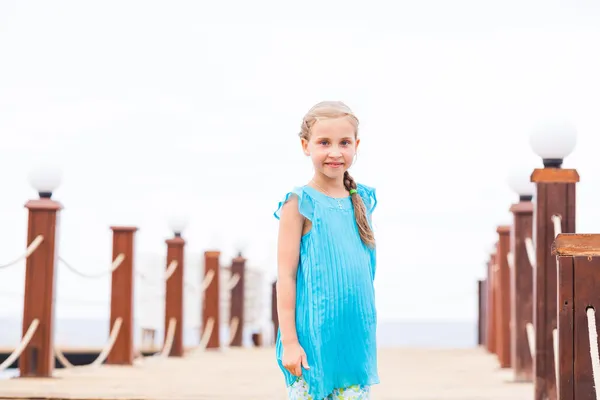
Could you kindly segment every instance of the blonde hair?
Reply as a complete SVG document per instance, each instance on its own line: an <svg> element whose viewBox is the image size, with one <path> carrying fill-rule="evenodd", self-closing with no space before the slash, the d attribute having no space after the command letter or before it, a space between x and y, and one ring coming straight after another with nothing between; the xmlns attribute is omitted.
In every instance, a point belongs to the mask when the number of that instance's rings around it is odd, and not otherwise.
<svg viewBox="0 0 600 400"><path fill-rule="evenodd" d="M313 106L306 114L303 119L299 137L309 141L312 128L317 121L325 119L346 118L353 125L356 139L358 136L358 129L359 121L350 108L342 102L338 101L323 101ZM347 191L355 190L351 193L351 198L354 210L354 214L361 239L368 247L375 247L375 238L367 217L366 207L362 198L358 192L356 192L357 184L347 170L344 174L344 185Z"/></svg>

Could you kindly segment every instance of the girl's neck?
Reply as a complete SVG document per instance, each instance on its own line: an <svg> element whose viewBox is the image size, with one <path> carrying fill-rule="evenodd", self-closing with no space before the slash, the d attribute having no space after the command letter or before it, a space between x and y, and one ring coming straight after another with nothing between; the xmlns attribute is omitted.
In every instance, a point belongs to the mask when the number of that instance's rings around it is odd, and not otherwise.
<svg viewBox="0 0 600 400"><path fill-rule="evenodd" d="M316 172L312 179L312 183L316 184L316 188L320 190L324 190L335 196L340 195L344 195L348 193L345 187L343 182L343 178L339 179L332 179Z"/></svg>

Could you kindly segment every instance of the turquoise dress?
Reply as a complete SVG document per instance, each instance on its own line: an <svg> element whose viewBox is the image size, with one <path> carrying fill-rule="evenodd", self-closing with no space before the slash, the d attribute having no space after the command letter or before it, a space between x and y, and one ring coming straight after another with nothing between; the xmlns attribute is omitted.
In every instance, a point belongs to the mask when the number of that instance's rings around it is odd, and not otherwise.
<svg viewBox="0 0 600 400"><path fill-rule="evenodd" d="M376 348L376 312L373 282L376 269L376 252L361 242L350 196L338 199L330 197L309 186L295 188L287 194L273 215L279 220L282 205L293 195L298 196L300 213L312 222L311 230L302 236L297 276L296 313L296 328L299 341L306 353L310 370L302 369L302 375L309 388L309 393L314 400L324 399L336 389L359 385L370 385L379 383ZM375 189L359 183L357 190L365 204L370 221L377 202ZM282 366L283 345L278 331L276 345L276 357L288 387L298 379Z"/></svg>

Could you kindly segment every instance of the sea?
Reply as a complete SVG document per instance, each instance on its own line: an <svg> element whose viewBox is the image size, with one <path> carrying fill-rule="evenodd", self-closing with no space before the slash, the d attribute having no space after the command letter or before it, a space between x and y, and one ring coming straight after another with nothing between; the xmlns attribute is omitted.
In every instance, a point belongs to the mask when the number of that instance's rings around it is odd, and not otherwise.
<svg viewBox="0 0 600 400"><path fill-rule="evenodd" d="M378 346L382 348L387 347L462 348L469 348L477 346L477 321L430 320L385 320L378 323L377 334ZM57 320L55 324L55 339L57 344L62 347L84 347L102 348L108 339L109 325L108 320L78 318ZM19 343L21 332L21 319L0 317L0 348L13 348ZM185 329L184 334L184 340L185 346L195 346L199 340L198 329ZM7 378L18 376L18 371L8 370L0 373L0 378ZM243 342L245 346L251 346L251 329L246 329ZM227 327L223 326L220 333L222 338L228 337ZM163 336L163 330L157 328L157 342L161 341ZM142 338L136 337L135 341L138 345ZM140 332L137 326L134 332Z"/></svg>

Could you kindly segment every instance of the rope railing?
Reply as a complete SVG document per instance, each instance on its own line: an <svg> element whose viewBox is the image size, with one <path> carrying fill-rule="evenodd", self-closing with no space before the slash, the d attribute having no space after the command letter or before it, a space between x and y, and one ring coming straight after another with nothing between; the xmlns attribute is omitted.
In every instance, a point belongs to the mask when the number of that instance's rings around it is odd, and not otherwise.
<svg viewBox="0 0 600 400"><path fill-rule="evenodd" d="M0 264L0 269L2 269L10 267L29 257L30 255L34 253L36 249L40 246L44 239L42 235L38 235L29 245L24 253L16 259L8 263L4 264Z"/></svg>
<svg viewBox="0 0 600 400"><path fill-rule="evenodd" d="M74 273L84 278L89 279L97 279L102 278L111 274L117 270L122 264L125 258L125 255L121 253L113 260L111 268L108 270L102 271L98 273L94 274L85 273L78 269L74 267L63 259L64 258L59 257L59 261Z"/></svg>
<svg viewBox="0 0 600 400"><path fill-rule="evenodd" d="M237 317L233 317L230 324L230 331L228 344L231 345L235 338L240 324L239 323L239 318Z"/></svg>
<svg viewBox="0 0 600 400"><path fill-rule="evenodd" d="M554 226L555 237L562 233L561 224L562 219L560 215L553 215L551 218L551 220Z"/></svg>
<svg viewBox="0 0 600 400"><path fill-rule="evenodd" d="M26 348L36 332L39 325L39 319L35 318L31 323L29 327L18 346L15 349L9 356L0 366L0 372L5 370L15 362Z"/></svg>
<svg viewBox="0 0 600 400"><path fill-rule="evenodd" d="M109 355L119 335L122 325L123 321L124 320L120 317L115 320L107 343L98 356L92 363L86 365L76 366L79 367L97 367L103 364ZM76 368L66 357L62 351L56 346L54 346L54 352L55 356L59 361L65 368Z"/></svg>
<svg viewBox="0 0 600 400"><path fill-rule="evenodd" d="M238 274L234 274L230 279L227 284L227 290L232 290L236 287L240 280L240 275Z"/></svg>
<svg viewBox="0 0 600 400"><path fill-rule="evenodd" d="M201 288L204 293L208 288L212 282L214 278L215 273L213 270L209 270L206 274L206 275L202 283L202 284Z"/></svg>
<svg viewBox="0 0 600 400"><path fill-rule="evenodd" d="M161 357L166 357L170 354L174 341L176 330L177 320L174 318L170 318L168 326L164 344L161 352L157 353L156 356Z"/></svg>
<svg viewBox="0 0 600 400"><path fill-rule="evenodd" d="M525 240L526 251L528 259L532 268L535 268L536 264L536 257L535 248L532 239L528 236Z"/></svg>
<svg viewBox="0 0 600 400"><path fill-rule="evenodd" d="M165 273L165 278L164 276L165 281L169 280L174 273L178 267L178 265L179 265L177 260L174 260L170 262Z"/></svg>
<svg viewBox="0 0 600 400"><path fill-rule="evenodd" d="M588 307L586 311L588 326L589 345L593 379L594 383L595 393L595 399L600 400L600 395L599 391L600 383L600 358L598 346L598 338L596 321L595 314L595 309L592 307Z"/></svg>
<svg viewBox="0 0 600 400"><path fill-rule="evenodd" d="M535 329L532 323L527 323L526 326L527 337L530 351L532 358L535 356L535 343L536 345L535 336Z"/></svg>

